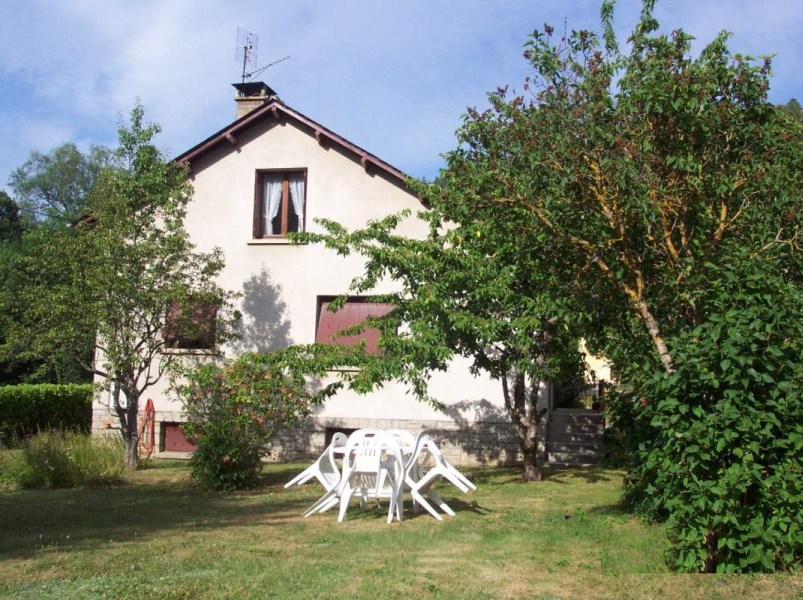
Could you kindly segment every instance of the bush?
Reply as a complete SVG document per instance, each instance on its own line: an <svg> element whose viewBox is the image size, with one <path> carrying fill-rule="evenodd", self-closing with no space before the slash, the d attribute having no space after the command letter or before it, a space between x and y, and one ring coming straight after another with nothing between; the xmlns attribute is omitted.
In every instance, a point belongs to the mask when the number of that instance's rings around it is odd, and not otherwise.
<svg viewBox="0 0 803 600"><path fill-rule="evenodd" d="M53 431L36 434L25 441L21 449L0 453L0 483L27 488L59 488L113 483L120 480L125 470L124 465L122 443L118 436L94 437L78 432Z"/></svg>
<svg viewBox="0 0 803 600"><path fill-rule="evenodd" d="M688 571L742 572L787 569L800 562L803 551L803 474L800 459L803 454L803 361L803 297L793 286L770 289L767 281L740 281L739 288L749 288L728 297L728 308L709 316L705 323L671 341L677 372L658 375L645 381L640 390L642 400L631 402L643 436L626 494L628 501L650 518L667 518L673 546L672 561L676 568Z"/></svg>
<svg viewBox="0 0 803 600"><path fill-rule="evenodd" d="M92 384L68 384L64 385L46 384L23 384L12 386L0 386L0 444L8 445L11 440L20 440L41 431L49 429L77 430L88 432L91 422Z"/></svg>
<svg viewBox="0 0 803 600"><path fill-rule="evenodd" d="M192 476L209 487L222 490L240 489L255 484L261 469L261 460L266 451L266 444L276 430L295 426L309 414L312 396L307 392L305 378L300 375L286 375L274 355L245 354L225 366L203 365L187 374L187 383L179 388L188 421L183 425L184 432L197 446L192 461Z"/></svg>

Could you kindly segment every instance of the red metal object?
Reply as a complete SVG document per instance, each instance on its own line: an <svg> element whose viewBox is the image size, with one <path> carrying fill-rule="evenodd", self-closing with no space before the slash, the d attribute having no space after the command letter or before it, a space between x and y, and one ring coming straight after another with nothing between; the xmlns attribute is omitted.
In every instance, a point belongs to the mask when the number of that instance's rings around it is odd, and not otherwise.
<svg viewBox="0 0 803 600"><path fill-rule="evenodd" d="M146 403L143 413L140 418L138 435L139 443L139 451L141 455L145 455L148 459L153 454L155 446L155 411L153 401L149 398Z"/></svg>

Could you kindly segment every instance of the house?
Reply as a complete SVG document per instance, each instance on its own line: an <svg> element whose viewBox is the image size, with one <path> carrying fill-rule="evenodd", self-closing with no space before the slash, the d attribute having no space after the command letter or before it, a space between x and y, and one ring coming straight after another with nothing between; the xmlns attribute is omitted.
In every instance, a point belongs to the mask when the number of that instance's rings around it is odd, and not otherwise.
<svg viewBox="0 0 803 600"><path fill-rule="evenodd" d="M175 159L189 164L194 193L184 223L191 238L201 252L220 246L225 255L226 267L219 281L222 286L241 293L242 339L223 349L228 356L248 351L264 352L296 343L327 342L330 334L387 307L366 303L364 298L351 298L345 308L334 314L325 310L328 302L347 291L351 279L362 271L360 257L341 257L319 245L290 246L286 232L316 229L315 218L333 219L350 229L404 209L421 210L420 199L406 187L404 173L282 102L271 88L263 83L236 84L236 120ZM291 459L312 454L323 448L328 437L336 430L370 427L437 430L445 452L457 464L509 462L517 457L518 445L503 406L500 383L470 374L467 361L456 360L448 372L433 377L430 390L446 407L443 413L415 400L402 385L390 383L366 396L343 390L319 408L303 430L275 439L272 451L275 459ZM181 405L168 394L165 381L150 390L156 413L158 447L163 451L189 449L177 425L182 419ZM402 232L413 237L426 235L425 223L412 216L403 223ZM94 426L110 418L108 399L101 396L94 402ZM193 340L175 340L176 352L183 347L209 347L213 342L203 336ZM545 385L541 402L548 405L551 395Z"/></svg>

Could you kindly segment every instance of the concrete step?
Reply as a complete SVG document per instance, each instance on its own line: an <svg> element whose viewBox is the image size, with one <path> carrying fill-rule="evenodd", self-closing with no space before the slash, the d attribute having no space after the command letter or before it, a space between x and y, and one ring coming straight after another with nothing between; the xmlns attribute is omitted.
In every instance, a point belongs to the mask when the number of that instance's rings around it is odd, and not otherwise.
<svg viewBox="0 0 803 600"><path fill-rule="evenodd" d="M595 463L596 455L592 453L588 453L580 454L576 453L554 452L547 452L547 463L558 465L591 465Z"/></svg>
<svg viewBox="0 0 803 600"><path fill-rule="evenodd" d="M601 445L597 443L564 443L549 441L546 445L546 449L548 453L553 452L561 453L580 454L580 455L587 454L594 455L600 449Z"/></svg>
<svg viewBox="0 0 803 600"><path fill-rule="evenodd" d="M577 434L584 434L601 435L604 430L603 424L582 424L567 422L558 422L550 421L548 424L547 429L550 435L566 433Z"/></svg>
<svg viewBox="0 0 803 600"><path fill-rule="evenodd" d="M601 437L603 432L601 431L586 432L568 431L549 431L549 434L546 439L551 442L586 443L593 443L598 441Z"/></svg>
<svg viewBox="0 0 803 600"><path fill-rule="evenodd" d="M604 418L602 414L596 411L579 411L565 412L557 410L550 413L549 420L550 423L562 424L595 425L604 425Z"/></svg>

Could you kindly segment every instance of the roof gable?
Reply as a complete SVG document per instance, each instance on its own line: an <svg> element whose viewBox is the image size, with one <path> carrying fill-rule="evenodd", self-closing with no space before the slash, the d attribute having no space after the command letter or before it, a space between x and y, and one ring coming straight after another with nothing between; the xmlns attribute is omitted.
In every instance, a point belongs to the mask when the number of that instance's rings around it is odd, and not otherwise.
<svg viewBox="0 0 803 600"><path fill-rule="evenodd" d="M238 143L237 136L265 119L281 120L288 119L299 125L301 129L313 136L319 144L338 147L354 160L359 162L367 173L377 173L383 175L392 182L413 193L407 185L408 176L404 173L376 156L370 153L288 106L276 98L267 102L262 106L245 115L185 152L175 158L176 162L190 164L214 149L226 145L234 145Z"/></svg>

